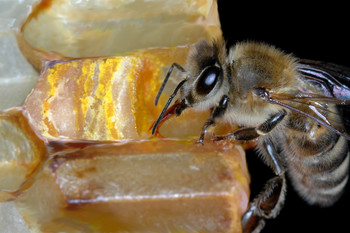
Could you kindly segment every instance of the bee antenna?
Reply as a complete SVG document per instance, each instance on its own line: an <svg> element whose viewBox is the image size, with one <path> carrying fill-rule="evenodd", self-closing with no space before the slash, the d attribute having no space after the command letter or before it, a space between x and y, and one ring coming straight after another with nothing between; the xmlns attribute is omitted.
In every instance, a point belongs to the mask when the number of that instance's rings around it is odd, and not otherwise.
<svg viewBox="0 0 350 233"><path fill-rule="evenodd" d="M183 85L187 80L188 79L185 79L181 81L177 86L172 94L169 98L160 115L159 116L152 129L152 134L153 136L159 124L163 118L164 115L170 104L172 100L176 95L178 91Z"/></svg>
<svg viewBox="0 0 350 233"><path fill-rule="evenodd" d="M157 106L160 96L170 76L172 72L174 67L175 67L181 71L182 72L186 72L184 68L180 65L176 63L173 63L169 69L165 78L157 94L155 101L155 106Z"/></svg>

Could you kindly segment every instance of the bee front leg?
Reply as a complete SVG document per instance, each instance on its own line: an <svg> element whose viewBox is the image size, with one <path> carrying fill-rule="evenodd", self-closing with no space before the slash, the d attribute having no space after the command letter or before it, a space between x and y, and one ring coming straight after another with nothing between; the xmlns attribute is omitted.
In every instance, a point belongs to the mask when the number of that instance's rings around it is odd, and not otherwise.
<svg viewBox="0 0 350 233"><path fill-rule="evenodd" d="M225 95L221 97L221 99L218 106L215 107L212 112L210 117L205 124L202 129L201 135L198 142L203 144L204 138L210 126L214 125L216 119L219 118L224 115L225 111L226 111L229 99L229 97Z"/></svg>

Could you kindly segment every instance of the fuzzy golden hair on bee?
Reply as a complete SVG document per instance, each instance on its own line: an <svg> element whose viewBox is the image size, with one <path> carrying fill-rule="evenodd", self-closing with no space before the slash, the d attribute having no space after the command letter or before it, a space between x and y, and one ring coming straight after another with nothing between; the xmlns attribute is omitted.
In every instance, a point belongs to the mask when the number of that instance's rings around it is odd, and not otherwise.
<svg viewBox="0 0 350 233"><path fill-rule="evenodd" d="M224 39L212 39L211 42L206 40L202 40L197 43L190 49L186 64L186 69L192 77L197 77L203 69L205 69L207 66L214 65L220 66L226 69L226 45Z"/></svg>
<svg viewBox="0 0 350 233"><path fill-rule="evenodd" d="M294 87L296 83L296 79L299 75L297 71L297 63L295 58L291 55L285 53L273 46L264 43L252 42L240 42L230 49L228 56L231 66L232 74L235 80L234 84L238 94L241 97L245 97L252 87L263 87L267 89L271 89L282 92L287 91L289 87Z"/></svg>

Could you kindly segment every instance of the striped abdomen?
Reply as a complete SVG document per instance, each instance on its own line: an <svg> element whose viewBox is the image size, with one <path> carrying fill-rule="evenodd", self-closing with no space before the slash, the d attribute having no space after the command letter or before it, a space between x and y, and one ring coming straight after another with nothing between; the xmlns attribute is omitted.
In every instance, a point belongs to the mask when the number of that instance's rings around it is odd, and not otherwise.
<svg viewBox="0 0 350 233"><path fill-rule="evenodd" d="M323 206L327 206L331 205L339 199L344 190L348 179L349 169L349 154L348 141L343 137L339 136L334 132L312 120L300 117L292 114L289 119L289 123L286 129L290 131L286 137L286 143L283 147L284 158L286 159L287 170L294 187L303 198L310 204L317 204Z"/></svg>

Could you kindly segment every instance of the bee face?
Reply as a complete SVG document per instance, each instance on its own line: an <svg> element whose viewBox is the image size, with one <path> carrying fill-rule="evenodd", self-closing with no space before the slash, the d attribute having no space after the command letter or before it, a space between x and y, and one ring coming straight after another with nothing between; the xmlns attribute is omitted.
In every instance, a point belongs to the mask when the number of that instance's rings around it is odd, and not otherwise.
<svg viewBox="0 0 350 233"><path fill-rule="evenodd" d="M180 91L181 97L181 101L189 107L193 107L197 109L209 109L219 102L221 96L229 91L229 84L227 79L228 75L226 62L225 45L223 41L217 41L212 44L202 40L200 43L196 44L190 52L187 63L188 80L184 84Z"/></svg>
<svg viewBox="0 0 350 233"><path fill-rule="evenodd" d="M215 65L211 65L206 67L199 75L191 80L187 81L184 85L181 90L181 98L184 103L190 107L195 107L199 105L206 104L210 105L216 101L210 101L215 99L222 86L223 80L223 71L221 67Z"/></svg>
<svg viewBox="0 0 350 233"><path fill-rule="evenodd" d="M187 108L194 108L198 110L206 110L215 107L220 101L223 95L227 95L230 90L230 77L226 60L227 57L225 44L223 40L214 41L213 44L203 40L196 44L190 51L188 56L186 69L176 63L171 66L157 95L155 102L156 106L160 96L174 67L187 74L185 79L180 82L168 100L157 120L152 126L152 134L156 133L158 127L164 120L170 116L176 115L178 116ZM180 89L180 97L172 107L168 109L173 98L175 97Z"/></svg>

